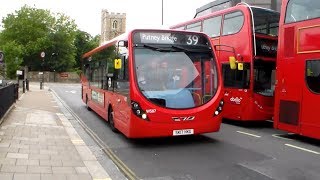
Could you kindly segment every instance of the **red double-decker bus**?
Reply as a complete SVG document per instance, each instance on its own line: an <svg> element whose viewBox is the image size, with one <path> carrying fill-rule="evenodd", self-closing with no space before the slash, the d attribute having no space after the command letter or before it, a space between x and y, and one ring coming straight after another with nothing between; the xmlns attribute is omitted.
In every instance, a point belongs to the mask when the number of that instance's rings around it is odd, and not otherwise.
<svg viewBox="0 0 320 180"><path fill-rule="evenodd" d="M277 44L279 13L268 9L250 6L246 4L241 3L236 6L204 15L183 23L171 27L171 29L176 29L203 32L210 36L212 41L215 46L216 51L219 62L222 68L225 91L225 105L223 114L224 118L243 121L260 120L269 120L273 118L274 95L275 70L276 66Z"/></svg>
<svg viewBox="0 0 320 180"><path fill-rule="evenodd" d="M129 138L138 138L198 134L219 131L222 117L221 113L223 106L223 89L221 73L208 36L202 33L170 30L134 30L102 45L83 55L82 98L88 109L91 109L108 121L112 130L121 132Z"/></svg>
<svg viewBox="0 0 320 180"><path fill-rule="evenodd" d="M318 113L320 109L319 103L320 99L320 0L283 0L282 4L279 34L277 75L275 109L274 127L283 130L314 138L320 139L320 123Z"/></svg>

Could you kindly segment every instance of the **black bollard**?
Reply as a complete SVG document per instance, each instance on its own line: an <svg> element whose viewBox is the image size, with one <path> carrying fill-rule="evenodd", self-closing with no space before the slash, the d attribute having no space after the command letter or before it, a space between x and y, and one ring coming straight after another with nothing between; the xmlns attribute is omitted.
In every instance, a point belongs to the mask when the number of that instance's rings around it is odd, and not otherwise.
<svg viewBox="0 0 320 180"><path fill-rule="evenodd" d="M26 79L26 90L29 91L29 81L30 80Z"/></svg>
<svg viewBox="0 0 320 180"><path fill-rule="evenodd" d="M19 96L19 86L20 85L16 84L14 86L14 94L15 100L17 100Z"/></svg>
<svg viewBox="0 0 320 180"><path fill-rule="evenodd" d="M23 93L25 93L25 81L24 79L22 84L23 88Z"/></svg>

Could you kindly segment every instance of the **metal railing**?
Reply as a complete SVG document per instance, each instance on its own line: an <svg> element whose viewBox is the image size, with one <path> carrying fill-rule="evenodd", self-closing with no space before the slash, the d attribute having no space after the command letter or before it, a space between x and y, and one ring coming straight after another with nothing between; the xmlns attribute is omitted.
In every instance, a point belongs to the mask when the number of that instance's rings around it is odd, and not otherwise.
<svg viewBox="0 0 320 180"><path fill-rule="evenodd" d="M19 88L18 84L12 84L2 87L0 85L0 119L1 119L12 105L18 98L18 94Z"/></svg>

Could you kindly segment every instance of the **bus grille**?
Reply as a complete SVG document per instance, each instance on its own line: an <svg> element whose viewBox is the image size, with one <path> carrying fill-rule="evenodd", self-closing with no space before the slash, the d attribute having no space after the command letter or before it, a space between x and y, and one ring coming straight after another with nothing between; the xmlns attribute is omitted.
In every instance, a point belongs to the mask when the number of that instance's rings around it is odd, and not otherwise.
<svg viewBox="0 0 320 180"><path fill-rule="evenodd" d="M280 109L279 120L280 122L292 125L298 125L299 116L300 104L297 102L291 101L287 101L281 100L280 103Z"/></svg>

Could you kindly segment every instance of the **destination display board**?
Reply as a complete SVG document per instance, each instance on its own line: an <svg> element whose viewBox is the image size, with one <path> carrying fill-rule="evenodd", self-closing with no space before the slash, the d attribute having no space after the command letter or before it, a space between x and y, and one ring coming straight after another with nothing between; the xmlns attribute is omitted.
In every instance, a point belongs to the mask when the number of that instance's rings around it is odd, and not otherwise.
<svg viewBox="0 0 320 180"><path fill-rule="evenodd" d="M196 45L200 46L203 45L208 46L208 39L204 34L183 32L170 32L166 31L160 32L153 32L147 31L145 32L136 32L134 35L133 39L133 43L138 44L164 44L185 45L191 45L189 46Z"/></svg>

